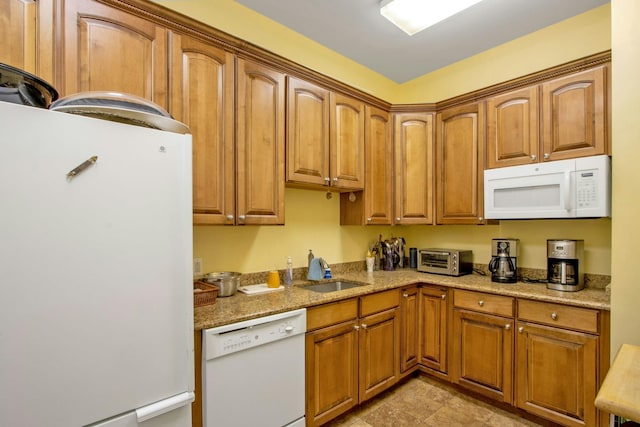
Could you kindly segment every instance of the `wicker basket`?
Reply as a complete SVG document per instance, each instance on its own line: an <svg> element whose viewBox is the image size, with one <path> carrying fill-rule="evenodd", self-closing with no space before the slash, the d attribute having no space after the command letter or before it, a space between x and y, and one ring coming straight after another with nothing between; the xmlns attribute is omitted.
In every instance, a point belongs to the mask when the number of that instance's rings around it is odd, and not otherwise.
<svg viewBox="0 0 640 427"><path fill-rule="evenodd" d="M214 304L218 293L219 289L216 285L205 283L197 280L194 284L194 307L199 307Z"/></svg>

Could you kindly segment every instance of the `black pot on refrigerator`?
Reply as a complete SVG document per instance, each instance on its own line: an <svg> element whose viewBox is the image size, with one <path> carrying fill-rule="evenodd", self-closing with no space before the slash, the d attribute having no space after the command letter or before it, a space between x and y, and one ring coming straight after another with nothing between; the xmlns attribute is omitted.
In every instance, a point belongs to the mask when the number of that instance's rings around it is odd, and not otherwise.
<svg viewBox="0 0 640 427"><path fill-rule="evenodd" d="M517 248L519 240L517 239L492 239L492 257L489 263L488 268L491 273L491 278L492 282L505 283L515 283L517 280Z"/></svg>

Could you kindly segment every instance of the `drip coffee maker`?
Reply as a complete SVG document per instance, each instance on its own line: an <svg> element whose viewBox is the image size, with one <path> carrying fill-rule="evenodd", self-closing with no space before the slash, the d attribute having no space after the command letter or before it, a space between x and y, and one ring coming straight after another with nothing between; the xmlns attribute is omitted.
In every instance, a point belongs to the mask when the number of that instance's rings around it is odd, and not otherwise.
<svg viewBox="0 0 640 427"><path fill-rule="evenodd" d="M547 240L547 288L556 290L567 291L578 291L584 288L584 273L579 270L583 268L584 240L569 240L565 239L557 240L553 240Z"/></svg>
<svg viewBox="0 0 640 427"><path fill-rule="evenodd" d="M492 256L488 268L491 273L491 278L492 282L507 283L515 283L517 280L517 247L519 240L517 239L492 239Z"/></svg>

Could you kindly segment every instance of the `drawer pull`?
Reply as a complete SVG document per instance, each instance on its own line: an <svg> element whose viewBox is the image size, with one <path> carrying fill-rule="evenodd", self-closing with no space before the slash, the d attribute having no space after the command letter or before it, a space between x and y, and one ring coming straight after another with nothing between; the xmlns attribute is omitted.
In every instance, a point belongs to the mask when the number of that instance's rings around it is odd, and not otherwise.
<svg viewBox="0 0 640 427"><path fill-rule="evenodd" d="M524 326L523 328L522 326L518 328L518 332L521 333L525 332L524 331Z"/></svg>
<svg viewBox="0 0 640 427"><path fill-rule="evenodd" d="M507 330L507 331L511 329L511 325L510 324L506 324L505 326L505 330Z"/></svg>
<svg viewBox="0 0 640 427"><path fill-rule="evenodd" d="M558 317L557 313L553 312L551 315L551 319L553 320L557 320L558 318Z"/></svg>
<svg viewBox="0 0 640 427"><path fill-rule="evenodd" d="M479 306L482 307L484 306L484 302L483 300L479 300L478 303Z"/></svg>

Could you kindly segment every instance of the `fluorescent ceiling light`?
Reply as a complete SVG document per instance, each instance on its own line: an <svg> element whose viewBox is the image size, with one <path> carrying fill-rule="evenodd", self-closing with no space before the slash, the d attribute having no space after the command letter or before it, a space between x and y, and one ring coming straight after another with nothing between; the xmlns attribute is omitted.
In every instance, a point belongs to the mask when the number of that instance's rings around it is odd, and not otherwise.
<svg viewBox="0 0 640 427"><path fill-rule="evenodd" d="M380 13L410 36L449 17L477 3L482 0L437 0L433 1L419 0L383 0L380 4L381 6Z"/></svg>

